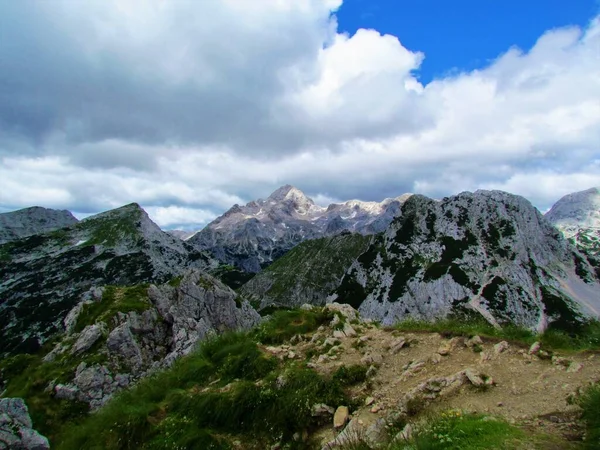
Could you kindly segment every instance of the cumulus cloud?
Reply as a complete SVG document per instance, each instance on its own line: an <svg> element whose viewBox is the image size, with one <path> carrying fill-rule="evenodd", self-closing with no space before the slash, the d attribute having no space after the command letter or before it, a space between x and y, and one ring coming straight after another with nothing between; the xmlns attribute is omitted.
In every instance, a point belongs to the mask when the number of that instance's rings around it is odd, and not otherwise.
<svg viewBox="0 0 600 450"><path fill-rule="evenodd" d="M402 36L381 35L377 30L358 30L353 36L338 33L335 13L340 0L209 0L201 2L153 2L108 0L85 2L58 0L54 2L0 2L0 168L0 209L8 210L33 205L66 208L86 214L135 201L143 205L162 227L201 225L235 204L266 196L281 184L292 183L322 202L355 198L375 201L413 191L440 198L466 189L497 188L527 196L543 211L565 193L600 185L600 19L595 17L585 29L573 27L546 31L531 49L509 48L483 69L449 75L422 86L416 74L426 54L402 46Z"/></svg>

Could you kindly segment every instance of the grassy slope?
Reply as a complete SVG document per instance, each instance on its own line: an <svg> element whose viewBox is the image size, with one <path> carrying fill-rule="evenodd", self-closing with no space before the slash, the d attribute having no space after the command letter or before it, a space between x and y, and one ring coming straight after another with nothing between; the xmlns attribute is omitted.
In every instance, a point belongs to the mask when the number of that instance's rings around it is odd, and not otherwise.
<svg viewBox="0 0 600 450"><path fill-rule="evenodd" d="M299 286L307 286L324 297L335 287L351 263L355 259L368 248L371 237L358 234L343 233L335 236L306 241L300 244L260 273L239 291L244 295L266 297L278 303L285 303L291 292ZM270 287L265 292L255 292L256 286L260 286L263 281L271 281Z"/></svg>

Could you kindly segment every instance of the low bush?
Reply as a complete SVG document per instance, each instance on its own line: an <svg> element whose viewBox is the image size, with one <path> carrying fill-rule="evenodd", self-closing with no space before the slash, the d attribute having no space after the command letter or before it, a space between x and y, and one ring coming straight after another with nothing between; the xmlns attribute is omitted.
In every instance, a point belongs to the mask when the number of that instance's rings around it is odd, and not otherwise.
<svg viewBox="0 0 600 450"><path fill-rule="evenodd" d="M289 339L295 335L308 333L317 329L319 326L331 321L333 316L331 312L315 308L315 309L307 311L298 309L285 311L282 310L274 312L271 318L261 325L254 334L259 341L265 344L280 344Z"/></svg>
<svg viewBox="0 0 600 450"><path fill-rule="evenodd" d="M600 383L596 383L596 384L587 389L579 401L579 404L583 410L582 417L586 425L586 437L585 442L586 448L592 449L596 449L600 448Z"/></svg>

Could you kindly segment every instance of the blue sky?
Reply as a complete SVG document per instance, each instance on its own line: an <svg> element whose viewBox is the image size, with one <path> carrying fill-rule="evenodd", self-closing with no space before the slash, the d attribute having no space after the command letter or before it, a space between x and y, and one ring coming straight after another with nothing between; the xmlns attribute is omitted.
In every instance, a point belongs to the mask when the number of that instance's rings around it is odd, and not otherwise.
<svg viewBox="0 0 600 450"><path fill-rule="evenodd" d="M547 30L571 25L585 26L599 10L598 0L345 0L337 14L339 30L354 34L358 28L372 28L398 37L404 46L413 51L421 51L426 55L418 75L421 82L428 83L433 77L442 77L455 70L471 70L483 67L513 45L526 50L532 47L538 38Z"/></svg>

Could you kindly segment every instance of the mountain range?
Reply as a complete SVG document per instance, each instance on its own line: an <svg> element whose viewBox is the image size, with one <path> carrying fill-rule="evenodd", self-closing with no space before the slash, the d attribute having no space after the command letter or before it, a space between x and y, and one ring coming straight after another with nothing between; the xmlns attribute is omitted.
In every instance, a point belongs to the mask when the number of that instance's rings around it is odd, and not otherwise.
<svg viewBox="0 0 600 450"><path fill-rule="evenodd" d="M525 198L498 191L480 191L434 200L418 195L405 195L378 203L353 200L321 208L294 186L285 185L266 198L235 206L186 241L161 230L136 203L78 221L68 212L33 208L0 215L0 232L8 241L0 245L0 354L34 350L61 327L66 314L95 287L107 285L123 286L149 282L164 283L192 269L214 274L233 287L259 310L269 307L294 307L306 302L320 304L334 300L356 306L363 315L389 324L406 317L430 319L456 313L478 315L495 324L513 323L540 329L553 323L567 328L600 310L598 248L598 188L563 197L544 217Z"/></svg>
<svg viewBox="0 0 600 450"><path fill-rule="evenodd" d="M248 203L244 206L236 205L188 239L189 243L199 249L209 251L218 259L248 272L256 273L303 241L337 234L343 231L349 231L364 234L373 234L383 231L399 211L402 204L411 194L406 194L393 199L386 199L381 202L365 202L354 200L322 207L317 205L299 189L286 184L274 192L265 200L259 199Z"/></svg>

